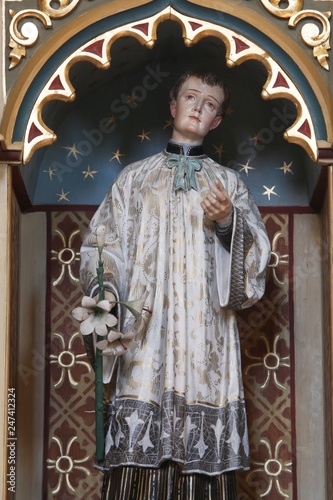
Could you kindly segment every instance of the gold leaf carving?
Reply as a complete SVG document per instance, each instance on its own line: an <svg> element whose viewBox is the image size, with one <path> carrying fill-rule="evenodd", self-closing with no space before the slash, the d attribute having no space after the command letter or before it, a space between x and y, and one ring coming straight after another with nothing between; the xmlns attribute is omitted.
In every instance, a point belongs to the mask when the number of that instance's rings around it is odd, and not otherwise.
<svg viewBox="0 0 333 500"><path fill-rule="evenodd" d="M20 62L22 57L26 56L26 51L25 47L31 47L37 42L39 34L36 24L30 21L26 21L27 18L33 18L39 20L45 28L51 28L52 24L48 15L37 10L31 9L26 9L18 12L11 10L9 11L12 19L9 29L10 35L10 41L9 46L13 49L10 54L11 62L9 69L14 68ZM23 25L19 29L19 25L23 20Z"/></svg>
<svg viewBox="0 0 333 500"><path fill-rule="evenodd" d="M290 18L294 14L302 10L303 6L303 0L289 0L286 8L281 8L281 0L261 0L261 2L266 9L273 15L280 18Z"/></svg>
<svg viewBox="0 0 333 500"><path fill-rule="evenodd" d="M31 9L27 9L15 13L14 11L10 10L10 15L12 16L12 20L9 29L11 37L15 42L21 45L27 46L31 46L37 41L38 37L38 28L34 23L30 22L24 22L23 26L19 29L18 23L28 18L33 18L37 19L42 22L45 28L50 28L52 25L51 21L48 15L44 13L37 10Z"/></svg>
<svg viewBox="0 0 333 500"><path fill-rule="evenodd" d="M327 61L328 55L328 51L330 48L329 40L330 34L330 25L329 20L331 16L331 12L320 12L312 10L305 10L296 14L291 17L288 24L290 27L294 28L299 21L310 17L322 24L322 31L320 32L318 25L308 22L301 28L301 36L304 43L313 49L313 55L324 69L329 70L329 66Z"/></svg>
<svg viewBox="0 0 333 500"><path fill-rule="evenodd" d="M12 18L9 28L10 37L10 41L9 45L12 50L9 55L11 61L9 69L13 69L21 62L22 58L26 56L26 47L32 47L38 40L39 34L38 29L35 23L25 20L28 18L38 19L46 29L52 27L52 19L59 19L66 16L71 13L81 0L38 0L38 4L39 10L35 9L25 9L17 12L10 10L9 12ZM20 30L18 25L23 23Z"/></svg>
<svg viewBox="0 0 333 500"><path fill-rule="evenodd" d="M12 49L9 55L11 62L9 68L10 69L14 68L20 62L21 58L26 56L26 51L25 47L21 45L16 43L15 41L11 39L9 45L10 48Z"/></svg>
<svg viewBox="0 0 333 500"><path fill-rule="evenodd" d="M71 13L73 9L77 6L80 1L81 0L38 0L38 6L40 10L48 14L50 18L54 19L58 19L64 17L70 13Z"/></svg>
<svg viewBox="0 0 333 500"><path fill-rule="evenodd" d="M289 19L288 26L293 29L299 21L309 18L313 18L322 25L322 32L320 32L319 27L315 23L308 22L301 28L301 36L304 43L308 46L313 48L313 55L324 69L329 70L328 59L328 51L330 48L329 42L330 34L330 25L329 20L331 16L331 12L322 12L310 9L306 10L303 10L303 0L291 0L287 1L287 7L279 0L261 0L262 4L268 12L277 17L282 18Z"/></svg>

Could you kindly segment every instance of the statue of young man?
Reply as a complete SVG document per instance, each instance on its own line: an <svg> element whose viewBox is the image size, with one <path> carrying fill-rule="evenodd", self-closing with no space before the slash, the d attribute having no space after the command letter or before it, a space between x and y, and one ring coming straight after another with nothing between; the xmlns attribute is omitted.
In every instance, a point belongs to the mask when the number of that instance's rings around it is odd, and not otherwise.
<svg viewBox="0 0 333 500"><path fill-rule="evenodd" d="M245 308L255 303L264 293L266 268L270 255L270 246L265 227L250 193L238 173L218 164L204 154L202 146L205 135L220 124L227 106L227 91L222 81L213 73L185 73L170 93L170 108L174 123L173 135L165 150L151 157L128 166L120 174L93 218L82 248L81 280L85 291L93 296L97 293L96 272L98 253L96 246L96 229L101 225L106 226L106 244L103 254L106 270L105 287L122 301L146 297L146 304L153 314L144 316L136 337L137 347L121 356L112 380L113 391L110 403L105 462L99 465L106 473L102 498L111 499L201 500L205 498L236 500L234 471L247 469L249 465L249 450L240 356L240 343L234 310ZM119 320L121 332L131 330L133 321L130 314L125 312ZM104 365L104 383L111 382L110 363L106 358Z"/></svg>

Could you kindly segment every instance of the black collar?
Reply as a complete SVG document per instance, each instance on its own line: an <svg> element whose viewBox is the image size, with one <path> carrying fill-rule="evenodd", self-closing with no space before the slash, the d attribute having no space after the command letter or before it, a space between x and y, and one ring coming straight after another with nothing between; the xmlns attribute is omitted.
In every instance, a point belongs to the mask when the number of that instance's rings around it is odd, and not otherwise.
<svg viewBox="0 0 333 500"><path fill-rule="evenodd" d="M169 153L179 154L182 155L184 154L184 150L182 145L171 142L169 142L167 146L166 151ZM189 150L188 148L187 156L200 156L204 155L203 149L203 145L193 145L195 146L190 146Z"/></svg>

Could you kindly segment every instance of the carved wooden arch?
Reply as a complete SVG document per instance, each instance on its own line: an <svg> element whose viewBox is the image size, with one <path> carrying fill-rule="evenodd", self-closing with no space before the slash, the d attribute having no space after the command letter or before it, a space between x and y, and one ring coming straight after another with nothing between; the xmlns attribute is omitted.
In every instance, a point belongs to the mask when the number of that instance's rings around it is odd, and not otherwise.
<svg viewBox="0 0 333 500"><path fill-rule="evenodd" d="M276 98L285 98L290 100L296 105L297 115L295 122L284 132L284 137L288 142L297 144L304 148L312 160L316 161L318 156L318 150L313 121L307 105L300 91L278 62L273 59L269 53L252 41L235 31L219 25L181 14L172 7L167 7L156 15L112 29L92 39L68 56L52 75L41 91L30 113L25 132L23 144L23 163L25 164L30 160L37 149L52 144L57 138L54 132L43 122L42 115L43 105L52 100L75 101L75 90L69 79L69 70L78 61L88 61L94 64L99 68L106 69L110 66L110 50L114 41L123 36L134 36L142 45L153 47L157 37L157 28L159 23L167 19L176 21L181 25L184 42L186 46L191 46L206 36L213 36L219 38L226 45L226 61L229 68L251 59L260 61L267 68L268 76L262 90L262 98L266 100Z"/></svg>

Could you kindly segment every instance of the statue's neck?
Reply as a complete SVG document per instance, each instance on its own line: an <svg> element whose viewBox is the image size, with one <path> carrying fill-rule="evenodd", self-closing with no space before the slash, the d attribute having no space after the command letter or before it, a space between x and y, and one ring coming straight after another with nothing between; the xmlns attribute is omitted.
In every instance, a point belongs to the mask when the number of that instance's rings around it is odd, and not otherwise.
<svg viewBox="0 0 333 500"><path fill-rule="evenodd" d="M168 143L166 150L167 152L177 154L189 156L200 156L204 154L203 149L203 145L201 144L196 143L192 144L188 143L181 143L171 140Z"/></svg>

